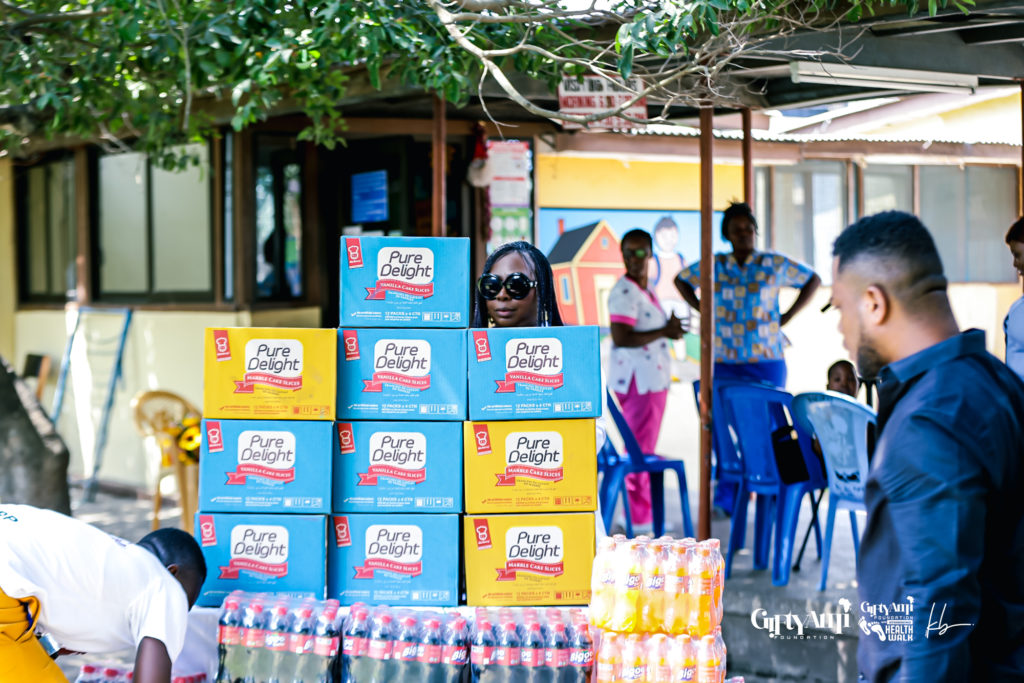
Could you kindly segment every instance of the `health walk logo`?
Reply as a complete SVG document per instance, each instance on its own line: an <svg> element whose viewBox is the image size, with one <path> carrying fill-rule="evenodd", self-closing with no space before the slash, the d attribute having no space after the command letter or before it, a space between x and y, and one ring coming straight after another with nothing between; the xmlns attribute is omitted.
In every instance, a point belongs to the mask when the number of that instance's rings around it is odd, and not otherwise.
<svg viewBox="0 0 1024 683"><path fill-rule="evenodd" d="M236 387L234 393L253 393L255 385L262 385L285 390L296 391L302 388L303 353L302 343L293 339L252 339L247 342L245 348L245 372L242 380L235 380Z"/></svg>
<svg viewBox="0 0 1024 683"><path fill-rule="evenodd" d="M359 472L359 486L377 486L379 476L411 484L419 484L426 480L426 438L424 434L416 432L376 432L371 435L369 443L369 464L367 473Z"/></svg>
<svg viewBox="0 0 1024 683"><path fill-rule="evenodd" d="M514 393L518 384L534 390L551 390L563 387L563 350L561 340L554 338L521 338L507 340L505 347L505 358L506 372L504 380L495 380L497 384L496 393Z"/></svg>
<svg viewBox="0 0 1024 683"><path fill-rule="evenodd" d="M226 472L228 485L245 485L249 476L258 477L281 484L293 482L295 478L296 448L296 438L292 432L248 430L240 434L237 441L237 464L235 472Z"/></svg>
<svg viewBox="0 0 1024 683"><path fill-rule="evenodd" d="M914 638L914 600L913 596L907 596L906 602L878 603L861 602L860 606L861 616L858 622L859 627L864 634L869 637L875 637L884 642L911 642Z"/></svg>
<svg viewBox="0 0 1024 683"><path fill-rule="evenodd" d="M497 568L497 581L515 581L519 571L546 577L561 576L564 572L564 543L562 529L551 525L550 527L510 527L505 534L506 562L504 568Z"/></svg>
<svg viewBox="0 0 1024 683"><path fill-rule="evenodd" d="M751 611L751 624L755 629L767 631L769 637L775 639L830 639L842 634L843 630L850 627L850 618L851 602L845 598L838 600L838 610L833 611L827 610L820 612L809 610L803 615L791 613L769 615L766 609L760 608ZM813 634L804 631L812 630L830 632L822 634L817 633Z"/></svg>
<svg viewBox="0 0 1024 683"><path fill-rule="evenodd" d="M384 300L388 291L394 292L403 298L412 299L423 299L431 297L434 292L434 254L430 249L418 247L387 247L379 250L377 257L377 281L374 287L367 289L367 300Z"/></svg>
<svg viewBox="0 0 1024 683"><path fill-rule="evenodd" d="M374 371L371 380L364 380L364 392L380 392L385 384L407 391L423 391L430 388L431 357L431 348L428 341L420 339L380 339L374 345Z"/></svg>
<svg viewBox="0 0 1024 683"><path fill-rule="evenodd" d="M506 464L504 473L496 473L497 486L515 486L517 476L543 482L560 482L563 478L563 469L564 453L562 436L557 432L512 432L506 438L505 444L506 452Z"/></svg>

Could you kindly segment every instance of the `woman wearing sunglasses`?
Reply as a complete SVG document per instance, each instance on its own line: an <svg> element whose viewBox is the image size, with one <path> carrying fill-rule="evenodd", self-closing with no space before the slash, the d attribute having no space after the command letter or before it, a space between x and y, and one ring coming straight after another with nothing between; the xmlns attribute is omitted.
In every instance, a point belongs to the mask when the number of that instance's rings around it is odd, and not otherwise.
<svg viewBox="0 0 1024 683"><path fill-rule="evenodd" d="M474 304L473 327L514 327L559 326L563 325L555 299L551 267L546 257L534 246L522 241L517 241L500 246L490 255L485 263L483 275L477 280Z"/></svg>
<svg viewBox="0 0 1024 683"><path fill-rule="evenodd" d="M653 252L652 235L641 229L633 229L623 236L621 246L626 273L613 287L608 299L608 306L613 347L608 372L608 385L617 395L623 415L644 453L654 453L665 409L671 377L670 340L682 338L683 322L673 314L667 317L655 295L648 287L648 267ZM626 485L632 520L636 524L646 525L652 522L651 493L648 474L627 474Z"/></svg>

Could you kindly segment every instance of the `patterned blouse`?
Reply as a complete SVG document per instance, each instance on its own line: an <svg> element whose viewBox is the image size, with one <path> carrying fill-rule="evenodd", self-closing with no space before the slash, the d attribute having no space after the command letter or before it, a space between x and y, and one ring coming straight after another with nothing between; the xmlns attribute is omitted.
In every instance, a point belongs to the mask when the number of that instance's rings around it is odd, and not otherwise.
<svg viewBox="0 0 1024 683"><path fill-rule="evenodd" d="M814 276L814 271L808 266L780 254L769 252L754 252L744 266L740 266L732 253L715 255L715 361L736 364L783 359L783 337L780 324L779 292L782 287L802 288ZM699 289L701 263L697 262L685 268L677 275L677 279L687 282L695 289Z"/></svg>

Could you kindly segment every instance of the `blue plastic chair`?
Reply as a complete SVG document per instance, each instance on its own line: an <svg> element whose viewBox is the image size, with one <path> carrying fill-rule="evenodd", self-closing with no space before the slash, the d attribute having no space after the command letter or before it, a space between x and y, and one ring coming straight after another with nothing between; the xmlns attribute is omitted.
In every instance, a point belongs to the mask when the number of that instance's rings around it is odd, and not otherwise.
<svg viewBox="0 0 1024 683"><path fill-rule="evenodd" d="M610 439L606 439L602 447L597 453L597 464L598 472L601 477L598 495L602 517L606 531L610 530L610 525L614 515L614 511L621 493L624 508L626 532L629 537L634 536L629 505L625 489L621 489L613 499L609 497L612 477L608 474L625 460L616 450Z"/></svg>
<svg viewBox="0 0 1024 683"><path fill-rule="evenodd" d="M792 394L776 388L757 384L734 384L722 387L720 394L722 404L720 413L736 435L743 471L737 494L737 504L733 514L729 546L725 560L725 577L730 577L734 553L742 546L746 531L748 493L756 493L754 545L754 569L767 568L769 551L774 530L774 547L772 567L772 585L781 586L788 583L798 520L803 498L828 484L816 458L811 451L809 435L797 428L801 454L809 476L806 481L786 484L779 475L771 434L783 426L795 427L787 417L791 414Z"/></svg>
<svg viewBox="0 0 1024 683"><path fill-rule="evenodd" d="M797 395L792 402L794 419L816 435L824 458L828 480L829 500L819 591L826 587L835 517L839 509L848 509L855 552L855 557L859 558L859 536L856 511L866 512L864 489L868 473L868 458L867 437L868 425L876 422L876 412L846 395L833 392L810 392Z"/></svg>
<svg viewBox="0 0 1024 683"><path fill-rule="evenodd" d="M715 469L711 475L718 481L739 484L743 475L743 467L740 454L736 447L734 436L730 431L728 421L721 419L717 419L721 409L721 398L720 393L722 388L742 383L728 380L713 381L712 388L713 393L712 402L712 449L715 455ZM700 406L700 379L693 381L696 406L699 414Z"/></svg>
<svg viewBox="0 0 1024 683"><path fill-rule="evenodd" d="M637 441L611 393L606 391L606 401L608 409L624 444L627 456L606 471L602 486L606 491L603 501L616 502L620 496L626 497L625 480L626 474L647 472L650 477L653 531L655 537L664 534L665 509L664 492L664 473L669 470L675 473L679 484L684 530L684 535L693 537L694 533L690 510L684 462L642 452ZM610 528L613 506L606 504L603 508L606 528ZM627 533L632 536L631 522L627 512Z"/></svg>

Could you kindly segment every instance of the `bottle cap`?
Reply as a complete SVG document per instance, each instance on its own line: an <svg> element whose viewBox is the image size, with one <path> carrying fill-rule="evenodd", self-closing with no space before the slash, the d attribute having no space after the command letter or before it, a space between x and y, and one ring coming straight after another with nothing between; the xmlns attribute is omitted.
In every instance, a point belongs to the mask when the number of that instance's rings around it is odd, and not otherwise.
<svg viewBox="0 0 1024 683"><path fill-rule="evenodd" d="M431 618L424 621L424 623L426 628L431 629L440 629L440 621L435 618Z"/></svg>

